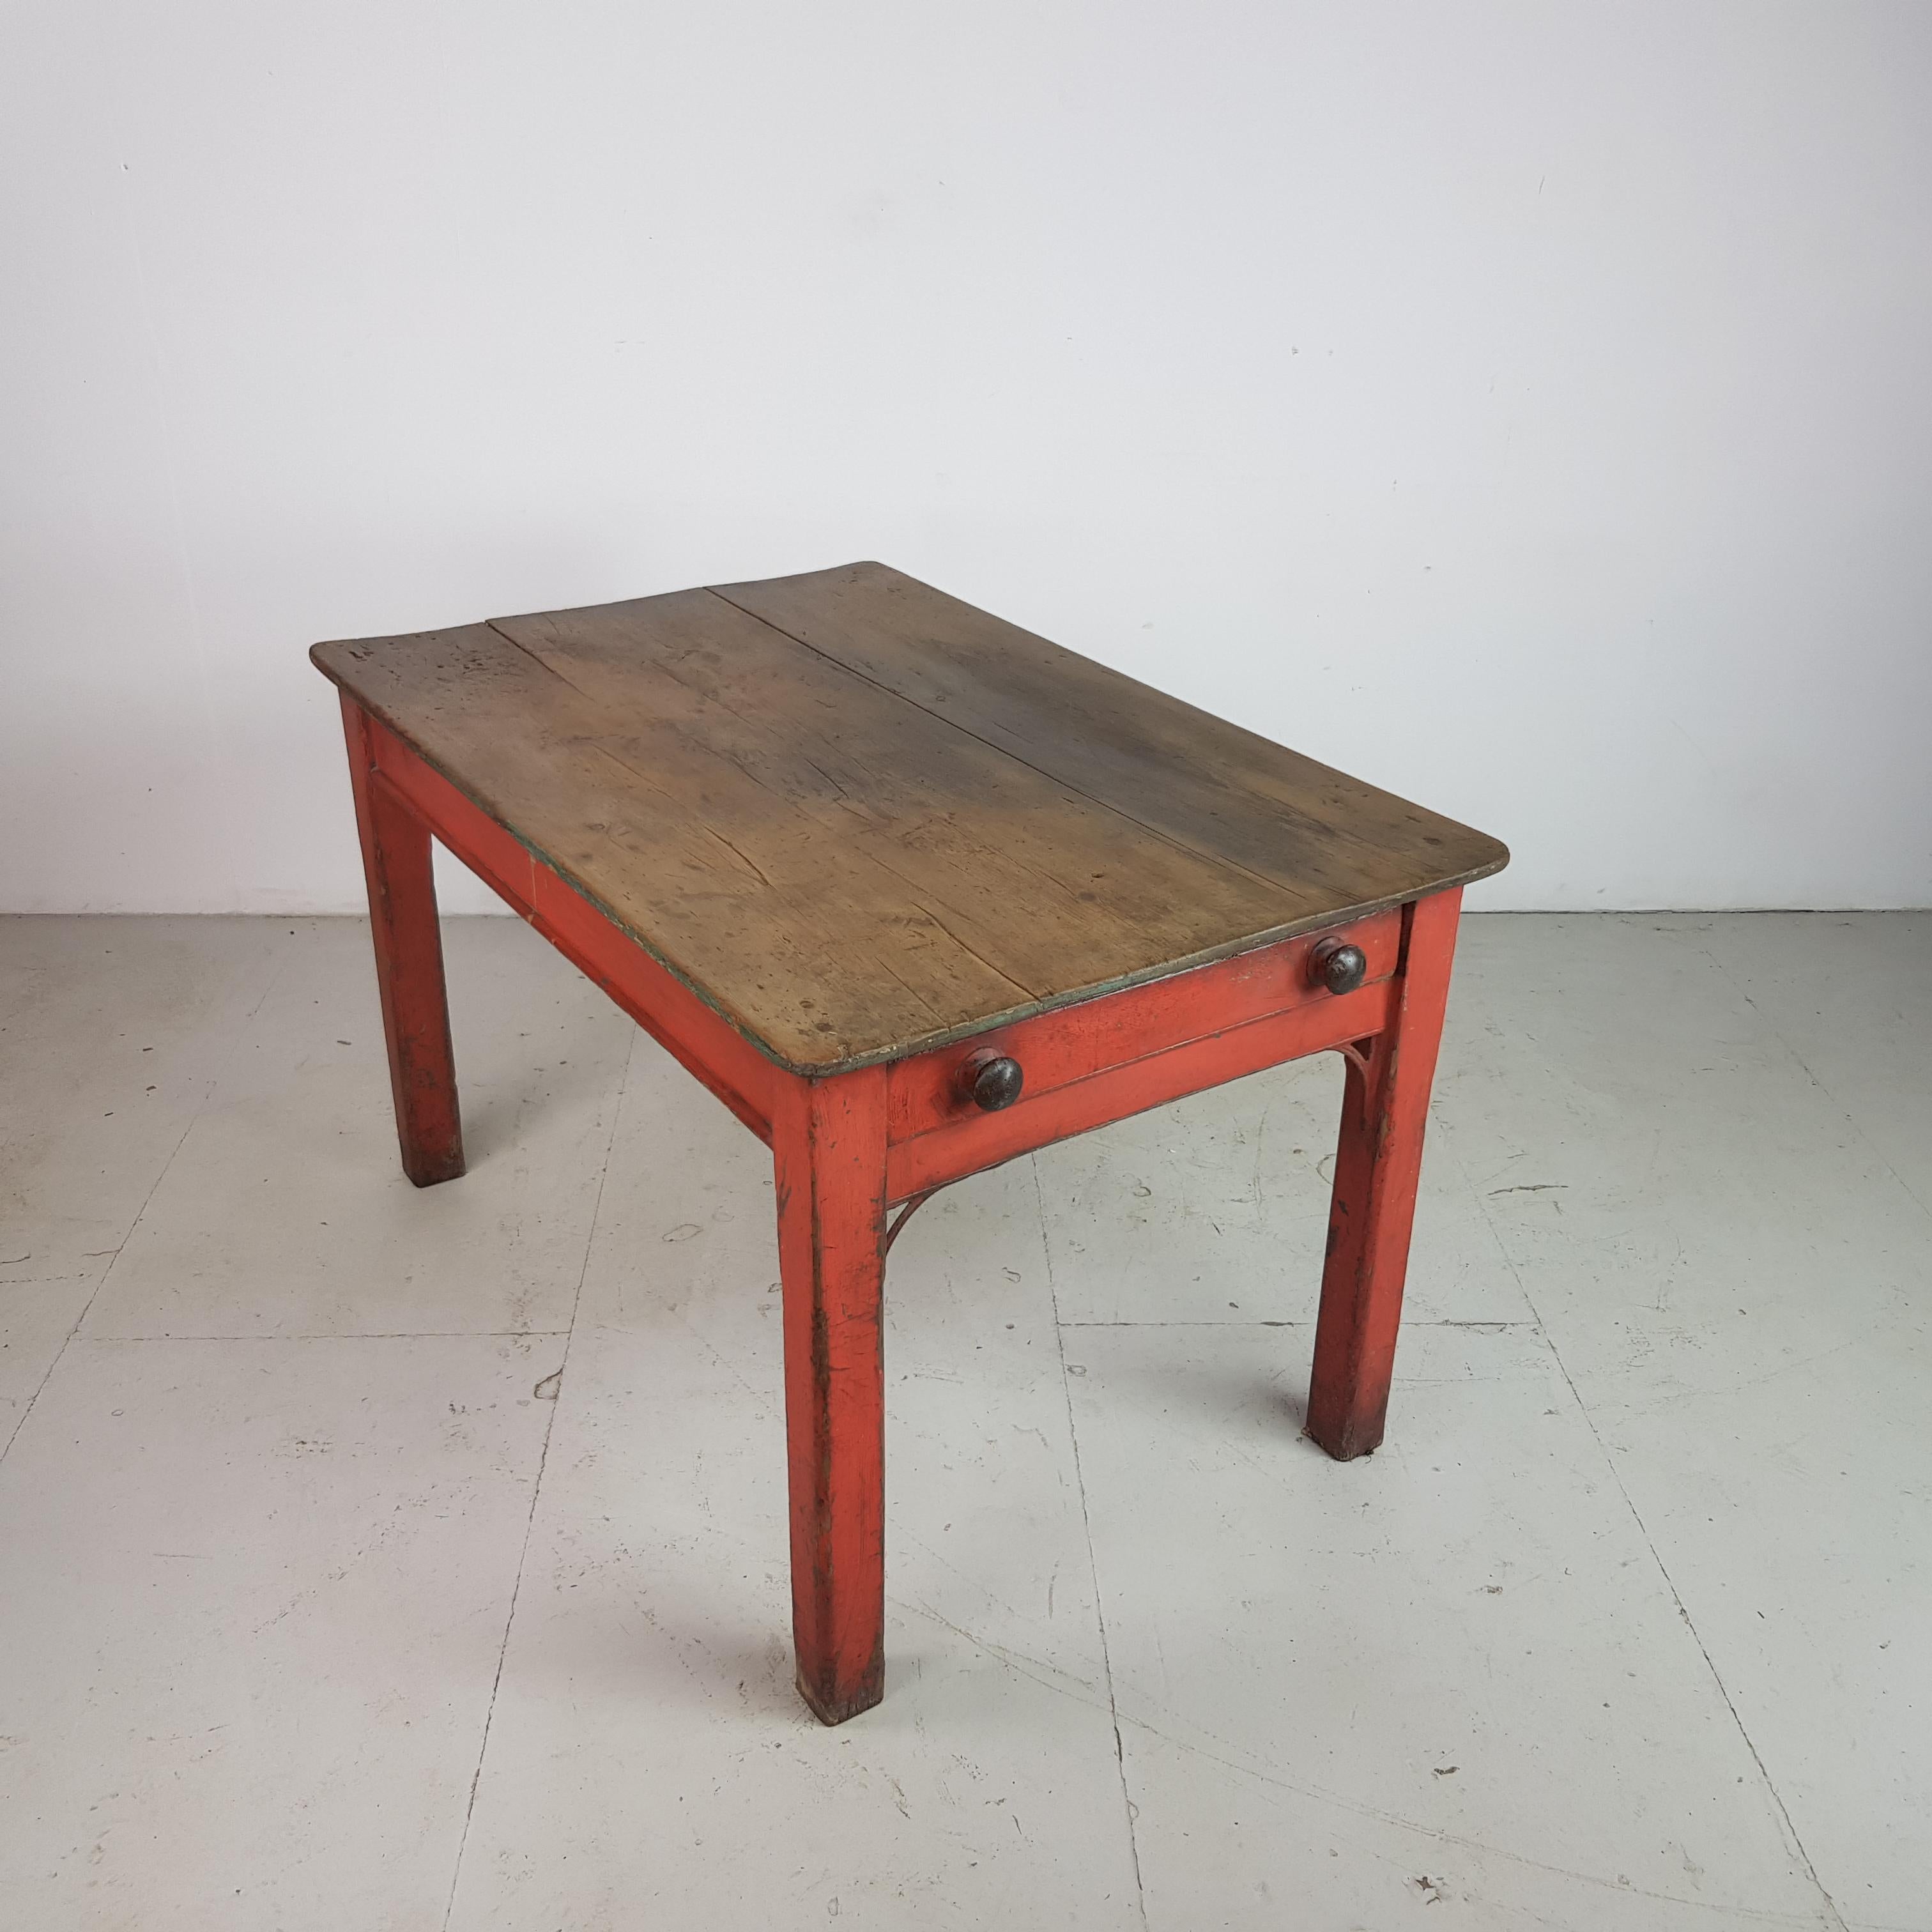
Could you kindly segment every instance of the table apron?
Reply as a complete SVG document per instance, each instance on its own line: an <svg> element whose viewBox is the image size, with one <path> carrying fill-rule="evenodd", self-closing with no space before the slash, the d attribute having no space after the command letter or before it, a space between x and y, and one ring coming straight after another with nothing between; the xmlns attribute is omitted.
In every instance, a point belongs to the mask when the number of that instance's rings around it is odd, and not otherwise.
<svg viewBox="0 0 1932 1932"><path fill-rule="evenodd" d="M1316 950L1325 940L1347 940L1363 951L1367 982L1390 979L1400 969L1402 921L1400 908L1390 908L1133 986L1108 992L1030 1018L988 1028L976 1036L893 1063L887 1099L889 1138L904 1142L976 1117L958 1083L967 1056L981 1049L1011 1056L1022 1065L1029 1098L1255 1020L1273 1017L1292 1007L1332 1004L1333 998L1313 970Z"/></svg>
<svg viewBox="0 0 1932 1932"><path fill-rule="evenodd" d="M373 717L368 728L374 768L373 779L423 821L434 836L768 1144L776 1082L791 1078L634 940Z"/></svg>
<svg viewBox="0 0 1932 1932"><path fill-rule="evenodd" d="M1054 1142L1287 1060L1365 1040L1388 1027L1400 994L1401 911L1394 909L1329 928L1362 945L1372 978L1354 992L1331 996L1309 985L1308 956L1319 933L1021 1022L892 1066L886 1159L887 1198L899 1202ZM406 809L769 1144L781 1090L806 1082L773 1063L653 956L378 720L367 718L371 782ZM1052 1082L1000 1112L958 1113L934 1083L968 1052L986 1044L1018 1052Z"/></svg>
<svg viewBox="0 0 1932 1932"><path fill-rule="evenodd" d="M1400 980L1384 980L1200 1036L1060 1086L1000 1112L972 1115L888 1146L887 1196L901 1201L1025 1153L1255 1072L1316 1052L1343 1048L1382 1031L1390 1024Z"/></svg>

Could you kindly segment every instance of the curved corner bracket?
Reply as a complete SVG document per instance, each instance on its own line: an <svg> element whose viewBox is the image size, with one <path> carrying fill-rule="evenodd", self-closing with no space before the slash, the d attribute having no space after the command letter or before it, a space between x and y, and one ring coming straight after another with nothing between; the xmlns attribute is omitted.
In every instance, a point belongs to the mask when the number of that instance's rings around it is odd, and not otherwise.
<svg viewBox="0 0 1932 1932"><path fill-rule="evenodd" d="M1334 1049L1365 1076L1370 1072L1370 1056L1378 1036L1372 1036L1366 1038L1340 1045Z"/></svg>
<svg viewBox="0 0 1932 1932"><path fill-rule="evenodd" d="M906 1201L886 1228L881 1252L886 1252L911 1215L940 1190L935 1186L914 1194Z"/></svg>

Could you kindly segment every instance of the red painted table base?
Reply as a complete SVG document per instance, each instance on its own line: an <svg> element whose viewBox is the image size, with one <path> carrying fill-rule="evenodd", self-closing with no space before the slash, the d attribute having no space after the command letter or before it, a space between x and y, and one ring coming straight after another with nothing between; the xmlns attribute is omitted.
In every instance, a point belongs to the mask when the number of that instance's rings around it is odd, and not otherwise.
<svg viewBox="0 0 1932 1932"><path fill-rule="evenodd" d="M771 1146L775 1158L783 1307L794 1632L799 1689L822 1720L836 1724L880 1701L884 1680L884 1399L880 1301L890 1207L1000 1161L1222 1082L1318 1051L1341 1051L1348 1065L1306 1431L1330 1455L1345 1460L1373 1450L1383 1436L1428 1102L1456 940L1460 890L1004 1027L934 1052L811 1080L769 1060L662 964L346 696L344 707L404 1169L418 1186L460 1176L464 1160L430 850L434 832ZM1024 1060L1028 1086L1016 1105L982 1114L958 1096L958 1072L970 1053L990 1046ZM1364 948L1370 976L1356 991L1331 994L1313 974L1315 944L1340 934Z"/></svg>

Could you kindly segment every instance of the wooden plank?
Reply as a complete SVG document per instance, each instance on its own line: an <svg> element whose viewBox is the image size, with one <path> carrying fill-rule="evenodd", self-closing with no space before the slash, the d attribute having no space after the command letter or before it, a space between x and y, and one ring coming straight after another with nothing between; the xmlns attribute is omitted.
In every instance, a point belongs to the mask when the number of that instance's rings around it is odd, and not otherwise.
<svg viewBox="0 0 1932 1932"><path fill-rule="evenodd" d="M1320 898L1333 915L1385 905L1490 874L1508 863L1508 849L1495 839L1265 740L875 562L778 579L716 586L717 593L818 650L1148 826L1293 891Z"/></svg>

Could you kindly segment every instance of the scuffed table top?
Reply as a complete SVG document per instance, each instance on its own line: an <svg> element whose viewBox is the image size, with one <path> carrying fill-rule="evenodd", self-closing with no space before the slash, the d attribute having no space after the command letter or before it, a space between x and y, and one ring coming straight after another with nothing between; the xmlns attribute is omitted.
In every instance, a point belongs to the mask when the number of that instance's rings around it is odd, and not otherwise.
<svg viewBox="0 0 1932 1932"><path fill-rule="evenodd" d="M643 945L772 1059L796 1072L821 1075L930 1048L1020 1018L1488 875L1508 858L1497 841L1257 736L875 562L404 636L317 644L310 655L324 673Z"/></svg>

